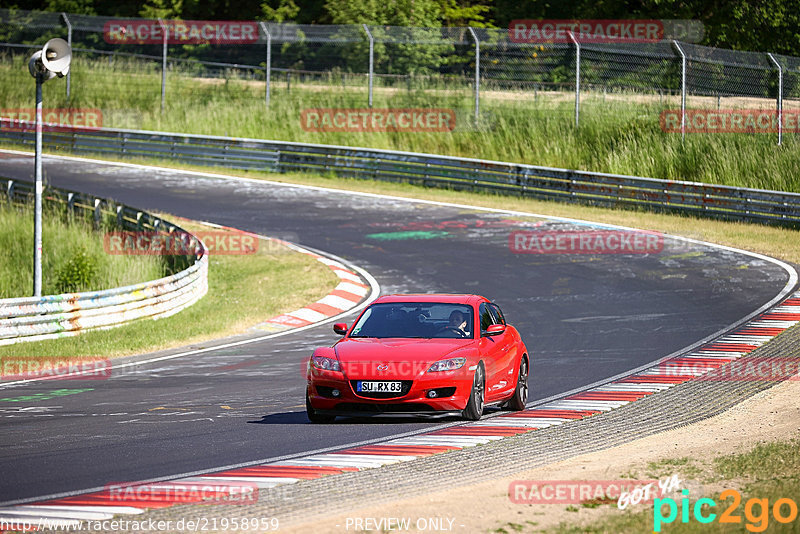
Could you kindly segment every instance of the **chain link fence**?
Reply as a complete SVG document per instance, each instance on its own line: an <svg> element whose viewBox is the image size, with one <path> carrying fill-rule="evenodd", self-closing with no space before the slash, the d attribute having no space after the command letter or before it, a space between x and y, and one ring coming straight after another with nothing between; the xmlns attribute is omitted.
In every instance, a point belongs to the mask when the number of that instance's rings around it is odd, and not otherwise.
<svg viewBox="0 0 800 534"><path fill-rule="evenodd" d="M417 95L438 98L476 121L497 102L538 102L549 105L545 112L574 114L575 123L579 126L581 111L608 112L607 101L649 103L679 113L681 132L692 126L690 110L769 110L782 125L782 111L800 100L800 58L765 53L732 51L675 41L639 43L521 42L511 39L508 30L458 27L432 28L359 25L304 25L236 21L243 26L236 38L226 34L196 39L164 39L163 35L177 35L173 25L187 25L192 32L194 21L157 21L0 9L0 66L21 67L31 52L52 37L61 37L73 44L73 76L93 77L91 87L68 79L65 102L69 105L79 91L123 92L145 105L167 106L171 99L178 100L190 94L199 83L216 85L232 94L228 81L244 82L252 91L235 93L236 98L249 98L258 93L267 106L294 98L297 106L315 104L315 94L366 107L373 107L377 101L388 102L399 92L412 99ZM105 70L125 73L124 82L119 76L92 76ZM136 32L144 26L146 37ZM778 143L784 133L778 128Z"/></svg>

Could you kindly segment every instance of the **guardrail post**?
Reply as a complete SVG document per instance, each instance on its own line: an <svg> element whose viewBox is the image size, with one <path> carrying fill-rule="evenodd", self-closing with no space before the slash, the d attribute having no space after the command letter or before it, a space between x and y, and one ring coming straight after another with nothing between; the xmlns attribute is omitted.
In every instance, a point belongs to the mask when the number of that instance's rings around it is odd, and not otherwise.
<svg viewBox="0 0 800 534"><path fill-rule="evenodd" d="M373 105L373 88L374 54L374 39L367 25L368 24L362 24L363 28L367 35L369 40L369 61L368 84L368 105L371 109Z"/></svg>
<svg viewBox="0 0 800 534"><path fill-rule="evenodd" d="M778 129L778 145L780 146L782 143L782 100L783 84L782 67L771 53L767 53L769 58L778 69L778 92L776 105L777 107Z"/></svg>
<svg viewBox="0 0 800 534"><path fill-rule="evenodd" d="M14 186L14 180L8 180L7 185L7 198L10 205L13 202Z"/></svg>
<svg viewBox="0 0 800 534"><path fill-rule="evenodd" d="M270 100L271 65L271 35L267 27L265 22L259 22L260 26L265 34L267 39L266 50L265 80L265 106L269 108Z"/></svg>
<svg viewBox="0 0 800 534"><path fill-rule="evenodd" d="M94 226L95 230L99 230L101 227L101 207L102 201L98 198L94 198L94 207L93 218Z"/></svg>
<svg viewBox="0 0 800 534"><path fill-rule="evenodd" d="M682 143L685 139L685 124L686 120L685 116L686 110L686 56L679 44L677 40L673 40L673 45L681 57L681 125Z"/></svg>
<svg viewBox="0 0 800 534"><path fill-rule="evenodd" d="M475 65L474 88L474 110L476 125L479 119L480 93L480 42L476 33L472 27L468 27L475 43Z"/></svg>
<svg viewBox="0 0 800 534"><path fill-rule="evenodd" d="M575 126L577 127L579 124L580 100L580 45L572 32L569 32L570 38L575 45L576 53L575 87Z"/></svg>
<svg viewBox="0 0 800 534"><path fill-rule="evenodd" d="M163 113L165 109L166 74L167 66L168 36L168 30L166 25L162 19L157 19L161 27L163 35L162 46L162 69L161 92L161 112Z"/></svg>
<svg viewBox="0 0 800 534"><path fill-rule="evenodd" d="M123 228L123 206L119 205L116 206L116 211L117 227L121 229Z"/></svg>
<svg viewBox="0 0 800 534"><path fill-rule="evenodd" d="M67 27L67 42L71 50L72 42L72 26L68 17L66 13L62 12L61 15L64 20ZM68 71L66 78L66 98L69 102L71 87L71 71Z"/></svg>
<svg viewBox="0 0 800 534"><path fill-rule="evenodd" d="M74 214L75 194L75 193L70 192L67 196L67 208L68 214L71 218Z"/></svg>

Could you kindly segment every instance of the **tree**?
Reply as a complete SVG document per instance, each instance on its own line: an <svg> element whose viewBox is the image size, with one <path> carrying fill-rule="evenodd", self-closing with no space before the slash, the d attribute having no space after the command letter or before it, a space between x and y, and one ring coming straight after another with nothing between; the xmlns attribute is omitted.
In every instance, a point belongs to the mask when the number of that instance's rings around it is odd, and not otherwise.
<svg viewBox="0 0 800 534"><path fill-rule="evenodd" d="M183 6L183 0L147 0L140 10L139 15L144 18L151 19L179 19L183 18L184 7Z"/></svg>
<svg viewBox="0 0 800 534"><path fill-rule="evenodd" d="M263 15L263 19L267 21L278 22L295 21L300 11L300 7L298 7L294 0L279 0L276 2L273 0L266 0L261 4L261 8ZM277 2L278 7L273 7L271 6Z"/></svg>
<svg viewBox="0 0 800 534"><path fill-rule="evenodd" d="M443 13L442 2L435 0L366 0L357 2L352 0L327 0L325 6L334 24L358 24L402 26L417 26L436 27L441 26L441 20Z"/></svg>
<svg viewBox="0 0 800 534"><path fill-rule="evenodd" d="M495 27L492 21L486 19L484 15L490 11L492 7L480 3L472 5L468 1L448 0L441 0L443 25L461 27L465 26L480 27Z"/></svg>

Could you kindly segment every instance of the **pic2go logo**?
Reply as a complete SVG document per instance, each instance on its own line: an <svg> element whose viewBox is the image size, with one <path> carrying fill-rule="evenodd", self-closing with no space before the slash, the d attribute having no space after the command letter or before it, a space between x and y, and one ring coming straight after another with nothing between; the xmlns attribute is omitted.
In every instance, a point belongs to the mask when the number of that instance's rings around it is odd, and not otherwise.
<svg viewBox="0 0 800 534"><path fill-rule="evenodd" d="M681 523L690 523L690 509L696 521L703 524L711 523L717 519L717 514L710 511L718 505L713 499L707 498L698 499L692 507L689 502L688 490L683 490L680 507ZM770 504L767 498L751 498L745 503L744 514L747 521L745 528L751 532L763 532L769 527ZM656 498L654 502L653 528L654 532L661 532L663 524L673 523L677 518L679 510L677 502L671 498ZM742 517L736 513L742 499L741 495L736 489L726 489L718 496L722 500L732 499L731 503L719 516L718 523L742 524ZM785 524L793 522L798 516L797 502L788 498L780 498L775 501L771 508L772 517L779 523ZM667 517L663 516L665 506L668 510Z"/></svg>

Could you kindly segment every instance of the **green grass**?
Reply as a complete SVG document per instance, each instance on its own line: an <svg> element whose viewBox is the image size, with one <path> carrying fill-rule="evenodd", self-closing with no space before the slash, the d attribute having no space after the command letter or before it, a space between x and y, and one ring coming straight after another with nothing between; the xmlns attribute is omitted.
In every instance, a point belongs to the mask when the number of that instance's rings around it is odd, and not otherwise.
<svg viewBox="0 0 800 534"><path fill-rule="evenodd" d="M42 295L108 289L157 279L166 275L166 266L159 257L110 255L105 252L102 232L94 231L90 223L78 217L69 219L64 214L45 209L43 213ZM34 216L31 208L12 206L0 201L0 271L0 298L31 296L33 292L33 250Z"/></svg>
<svg viewBox="0 0 800 534"><path fill-rule="evenodd" d="M715 467L721 476L727 478L739 478L743 477L758 479L762 478L766 475L772 478L779 478L787 476L800 476L800 438L789 442L779 443L766 443L757 445L754 449L747 453L722 457L715 460Z"/></svg>
<svg viewBox="0 0 800 534"><path fill-rule="evenodd" d="M338 278L325 266L311 257L291 251L285 247L262 241L258 251L251 255L210 255L209 260L209 293L191 306L172 316L157 320L144 319L114 329L86 332L78 336L0 347L0 358L9 356L44 357L120 356L184 345L244 332L250 327L284 312L300 308L328 294L338 282ZM197 229L197 225L181 223L189 231Z"/></svg>
<svg viewBox="0 0 800 534"><path fill-rule="evenodd" d="M679 472L683 475L692 479L696 479L702 475L702 471L695 463L694 459L687 457L668 459L648 463L647 467L646 476L653 479L661 479L666 476Z"/></svg>
<svg viewBox="0 0 800 534"><path fill-rule="evenodd" d="M658 113L679 107L678 98L587 94L582 96L581 125L575 129L571 96L567 93L541 92L504 92L487 89L482 94L482 110L488 117L477 130L471 123L472 95L466 84L461 90L441 87L375 87L374 107L419 107L452 108L458 111L457 131L445 133L390 132L386 133L312 133L301 128L301 110L316 107L367 107L366 87L303 83L287 89L285 81L275 78L270 109L264 109L264 82L236 79L223 80L194 78L171 69L168 75L166 112L160 112L160 73L153 62L145 65L129 60L90 60L77 56L73 68L71 101L64 102L64 80L53 80L44 86L45 107L100 108L105 126L374 147L426 152L672 179L679 179L800 192L800 152L796 134L786 134L783 147L777 147L775 134L690 134L682 144L680 135L661 132ZM30 108L33 84L25 66L25 56L0 56L0 100L5 108ZM773 106L769 101L754 101L747 106Z"/></svg>

